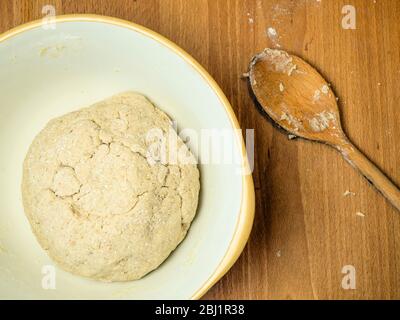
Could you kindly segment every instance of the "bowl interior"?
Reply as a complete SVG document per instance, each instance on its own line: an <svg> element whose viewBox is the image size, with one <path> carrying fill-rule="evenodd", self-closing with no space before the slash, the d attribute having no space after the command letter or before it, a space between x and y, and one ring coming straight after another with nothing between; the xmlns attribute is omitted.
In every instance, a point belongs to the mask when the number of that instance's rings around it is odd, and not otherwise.
<svg viewBox="0 0 400 320"><path fill-rule="evenodd" d="M20 189L23 159L32 140L51 118L61 115L123 91L132 90L142 93L177 122L179 130L187 128L204 142L204 129L232 130L232 124L222 103L210 84L188 61L169 46L143 31L101 21L64 21L56 23L56 29L46 29L39 24L0 42L0 144L1 148L0 171L0 298L45 299L107 299L111 298L144 299L189 299L211 276L223 258L235 232L241 205L243 184L242 177L238 172L240 161L232 161L224 163L200 164L201 176L201 194L198 212L187 237L166 261L156 270L140 280L126 283L102 283L86 279L66 273L56 266L56 289L43 289L42 282L47 274L46 267L55 265L38 244L23 211ZM233 135L224 135L232 145L233 158L241 159L239 146ZM188 143L196 155L200 153L199 142L192 138ZM219 144L211 144L209 151L210 156L220 152Z"/></svg>

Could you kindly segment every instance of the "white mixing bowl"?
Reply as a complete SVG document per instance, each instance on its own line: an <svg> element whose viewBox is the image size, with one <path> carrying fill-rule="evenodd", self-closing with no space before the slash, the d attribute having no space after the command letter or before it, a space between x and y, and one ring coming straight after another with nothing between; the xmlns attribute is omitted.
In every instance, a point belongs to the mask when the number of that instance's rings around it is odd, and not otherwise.
<svg viewBox="0 0 400 320"><path fill-rule="evenodd" d="M233 264L241 253L250 233L254 214L254 190L251 175L242 175L238 169L248 166L242 136L238 134L231 136L234 156L239 159L239 163L200 164L201 178L201 194L198 212L186 239L160 267L140 280L123 283L103 283L72 275L55 266L52 274L53 262L39 245L32 232L23 211L20 188L22 171L22 163L29 146L35 136L50 119L123 91L134 90L145 95L177 121L179 129L190 128L199 133L205 128L228 129L238 129L239 125L229 103L219 87L206 71L190 56L170 41L144 27L113 18L91 15L56 16L54 25L44 24L40 20L16 28L0 36L0 283L0 299L196 299L202 296ZM55 279L55 287L45 285L53 274ZM188 142L196 155L199 151L194 142ZM219 150L211 148L211 155Z"/></svg>

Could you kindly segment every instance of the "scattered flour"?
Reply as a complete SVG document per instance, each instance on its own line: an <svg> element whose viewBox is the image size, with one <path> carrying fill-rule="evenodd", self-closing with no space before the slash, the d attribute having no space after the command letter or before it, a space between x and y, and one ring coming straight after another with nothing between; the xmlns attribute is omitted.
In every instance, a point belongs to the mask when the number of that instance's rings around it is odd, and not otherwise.
<svg viewBox="0 0 400 320"><path fill-rule="evenodd" d="M314 91L313 100L313 102L319 101L321 97L321 93L326 95L328 94L330 89L328 85L323 85L321 88Z"/></svg>
<svg viewBox="0 0 400 320"><path fill-rule="evenodd" d="M254 18L252 18L250 13L248 11L247 16L249 25L250 24L254 24Z"/></svg>
<svg viewBox="0 0 400 320"><path fill-rule="evenodd" d="M344 197L349 196L354 196L355 194L355 193L348 190L346 190L343 194L343 196L346 196Z"/></svg>
<svg viewBox="0 0 400 320"><path fill-rule="evenodd" d="M321 92L318 88L317 90L315 90L313 97L313 102L318 101L320 98Z"/></svg>
<svg viewBox="0 0 400 320"><path fill-rule="evenodd" d="M267 30L267 35L270 37L275 37L277 36L277 32L275 28L271 27L270 26Z"/></svg>
<svg viewBox="0 0 400 320"><path fill-rule="evenodd" d="M309 123L312 129L316 132L321 132L328 128L330 124L330 122L336 123L336 116L333 112L323 111L309 121Z"/></svg>
<svg viewBox="0 0 400 320"><path fill-rule="evenodd" d="M259 60L265 60L269 62L273 66L273 70L276 72L285 73L290 76L293 71L297 69L297 65L293 63L292 57L286 52L282 50L266 48L264 51L257 55L253 58L252 65L254 65Z"/></svg>
<svg viewBox="0 0 400 320"><path fill-rule="evenodd" d="M329 86L327 85L323 85L321 88L321 92L324 94L328 94L329 90Z"/></svg>
<svg viewBox="0 0 400 320"><path fill-rule="evenodd" d="M278 3L271 8L272 10L272 19L273 21L278 23L284 19L292 14L292 9L284 5Z"/></svg>
<svg viewBox="0 0 400 320"><path fill-rule="evenodd" d="M279 85L279 89L282 93L284 90L285 89L283 84L281 82Z"/></svg>
<svg viewBox="0 0 400 320"><path fill-rule="evenodd" d="M266 31L266 34L274 46L279 48L280 46L279 42L278 44L278 39L279 37L277 32L275 28L271 27L268 27Z"/></svg>
<svg viewBox="0 0 400 320"><path fill-rule="evenodd" d="M303 126L300 120L297 119L297 118L290 114L286 112L283 112L280 118L281 122L282 120L286 120L288 123L288 124L294 127L294 131L298 131L298 130L303 128Z"/></svg>

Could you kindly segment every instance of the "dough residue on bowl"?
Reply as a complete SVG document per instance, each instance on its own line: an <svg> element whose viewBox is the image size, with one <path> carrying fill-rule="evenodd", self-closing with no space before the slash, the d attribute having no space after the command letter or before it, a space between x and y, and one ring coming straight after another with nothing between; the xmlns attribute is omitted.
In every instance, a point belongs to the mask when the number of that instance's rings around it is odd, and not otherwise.
<svg viewBox="0 0 400 320"><path fill-rule="evenodd" d="M159 266L185 237L196 212L200 185L198 171L195 158L173 129L171 122L167 115L155 107L142 95L129 92L111 97L92 106L65 115L50 121L34 140L25 159L23 171L22 192L24 207L33 231L41 245L60 266L71 273L104 281L125 281L139 279ZM178 154L177 161L155 157L148 150L155 146L160 150ZM149 141L148 136L152 129L163 133L159 142ZM171 134L177 143L161 144L161 140Z"/></svg>

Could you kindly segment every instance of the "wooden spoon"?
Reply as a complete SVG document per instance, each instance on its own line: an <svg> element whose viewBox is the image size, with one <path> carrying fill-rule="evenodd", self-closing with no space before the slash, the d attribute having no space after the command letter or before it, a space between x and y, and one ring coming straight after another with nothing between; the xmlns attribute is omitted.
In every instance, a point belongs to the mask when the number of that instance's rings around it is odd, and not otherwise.
<svg viewBox="0 0 400 320"><path fill-rule="evenodd" d="M250 86L260 106L273 121L290 134L294 136L328 144L338 150L342 155L352 166L360 171L396 208L400 211L400 189L387 177L351 143L343 131L341 125L339 111L336 98L329 85L321 75L311 66L300 58L294 55L290 55L285 51L267 48L251 60L249 71Z"/></svg>

